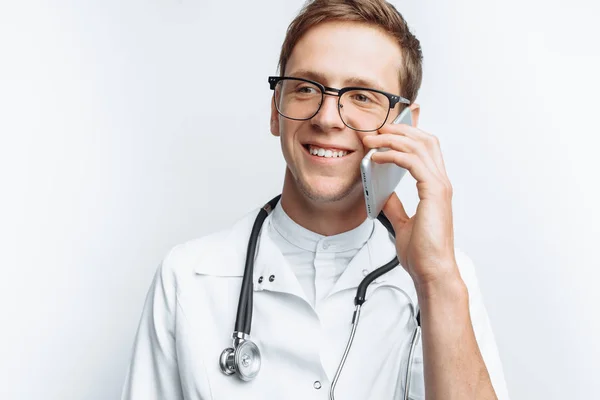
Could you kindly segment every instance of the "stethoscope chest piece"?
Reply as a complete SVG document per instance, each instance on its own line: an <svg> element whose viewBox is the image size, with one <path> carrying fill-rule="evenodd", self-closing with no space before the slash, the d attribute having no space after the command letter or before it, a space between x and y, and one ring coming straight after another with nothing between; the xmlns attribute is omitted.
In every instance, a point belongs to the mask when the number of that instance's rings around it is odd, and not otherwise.
<svg viewBox="0 0 600 400"><path fill-rule="evenodd" d="M235 373L238 377L244 381L250 381L255 378L259 371L261 366L261 356L257 345L253 342L249 340L245 340L238 343L235 348L227 348L221 353L220 360L220 367L222 372L227 375L231 375Z"/></svg>

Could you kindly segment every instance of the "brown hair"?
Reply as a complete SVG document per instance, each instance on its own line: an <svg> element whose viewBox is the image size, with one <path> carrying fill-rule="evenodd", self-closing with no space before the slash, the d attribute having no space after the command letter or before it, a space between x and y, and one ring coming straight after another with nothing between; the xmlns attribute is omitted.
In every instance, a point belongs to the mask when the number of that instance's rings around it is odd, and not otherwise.
<svg viewBox="0 0 600 400"><path fill-rule="evenodd" d="M282 77L288 61L294 47L304 33L317 24L330 21L359 22L379 27L396 39L401 49L403 61L399 74L399 78L401 91L400 95L409 99L411 103L415 100L422 81L422 53L419 40L411 33L405 20L393 5L383 0L309 0L289 26L281 50L279 61L279 69Z"/></svg>

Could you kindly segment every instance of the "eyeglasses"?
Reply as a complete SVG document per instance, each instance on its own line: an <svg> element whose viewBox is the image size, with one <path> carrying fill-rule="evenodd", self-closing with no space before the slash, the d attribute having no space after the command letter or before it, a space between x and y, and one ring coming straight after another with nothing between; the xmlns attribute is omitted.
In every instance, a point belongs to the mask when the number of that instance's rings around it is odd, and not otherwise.
<svg viewBox="0 0 600 400"><path fill-rule="evenodd" d="M408 99L375 89L356 87L347 87L340 89L332 88L307 79L291 77L280 77L270 76L268 80L270 85L270 89L274 91L274 100L277 111L281 116L294 120L309 120L317 114L323 103L324 95L338 96L338 111L341 119L345 125L354 130L364 132L375 131L381 128L387 120L390 111L397 103L410 104Z"/></svg>

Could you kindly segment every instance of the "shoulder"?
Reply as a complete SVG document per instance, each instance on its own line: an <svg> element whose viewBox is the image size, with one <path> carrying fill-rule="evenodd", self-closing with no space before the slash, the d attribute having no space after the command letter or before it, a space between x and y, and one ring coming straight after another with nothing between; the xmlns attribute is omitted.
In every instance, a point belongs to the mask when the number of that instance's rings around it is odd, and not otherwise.
<svg viewBox="0 0 600 400"><path fill-rule="evenodd" d="M472 259L464 252L458 249L455 249L455 256L461 277L468 291L469 305L473 326L477 336L481 334L481 329L490 329L488 320L487 311L484 302L484 297L482 293L477 275L476 268Z"/></svg>
<svg viewBox="0 0 600 400"><path fill-rule="evenodd" d="M221 276L242 276L243 274L245 252L252 227L259 208L248 213L228 227L201 237L184 242L173 247L162 260L160 271L163 280L172 281L175 286L179 286L187 279L195 274Z"/></svg>
<svg viewBox="0 0 600 400"><path fill-rule="evenodd" d="M470 297L478 292L479 292L479 287L475 264L470 256L465 252L459 248L455 248L455 257L456 261L461 277L468 289Z"/></svg>
<svg viewBox="0 0 600 400"><path fill-rule="evenodd" d="M475 268L473 261L467 253L461 249L456 246L454 250L455 252L455 256L459 269L462 274L464 270L464 272L470 274L474 272Z"/></svg>

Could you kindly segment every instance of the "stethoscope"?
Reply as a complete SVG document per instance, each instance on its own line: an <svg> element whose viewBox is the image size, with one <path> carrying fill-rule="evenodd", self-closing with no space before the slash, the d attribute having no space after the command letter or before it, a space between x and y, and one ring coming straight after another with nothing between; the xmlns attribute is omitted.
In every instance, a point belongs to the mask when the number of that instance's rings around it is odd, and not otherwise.
<svg viewBox="0 0 600 400"><path fill-rule="evenodd" d="M250 333L252 317L252 304L253 300L252 281L257 244L263 222L275 207L282 195L278 195L262 207L256 218L251 232L247 250L244 274L239 299L235 327L233 334L233 347L227 348L221 353L219 362L222 372L227 375L236 374L242 381L250 381L255 378L261 368L261 355L258 347L250 338ZM333 379L329 394L329 399L334 400L334 391L352 344L359 320L361 307L366 300L367 287L376 279L395 268L399 263L398 258L394 256L394 259L370 273L359 284L355 298L355 309L353 313L351 333L340 363ZM411 342L405 379L404 400L408 400L413 359L416 345L420 337L420 314L418 310L415 317L416 327L411 338ZM396 236L391 224L382 211L377 218L386 228L392 237Z"/></svg>

